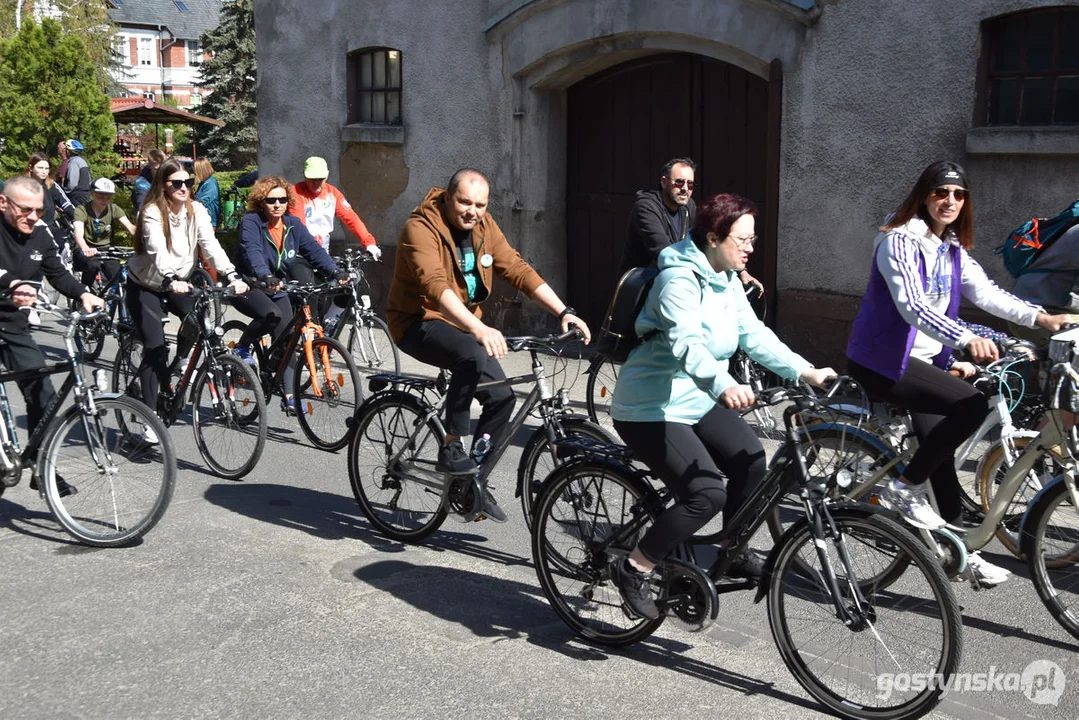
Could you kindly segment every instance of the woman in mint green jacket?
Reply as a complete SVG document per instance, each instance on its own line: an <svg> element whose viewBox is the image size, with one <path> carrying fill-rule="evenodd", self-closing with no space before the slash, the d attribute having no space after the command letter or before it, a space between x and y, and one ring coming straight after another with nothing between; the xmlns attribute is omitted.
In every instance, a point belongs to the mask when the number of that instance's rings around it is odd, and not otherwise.
<svg viewBox="0 0 1079 720"><path fill-rule="evenodd" d="M619 375L611 411L618 432L629 447L669 488L677 501L658 517L628 558L615 564L611 571L628 605L643 618L659 617L651 589L653 567L721 511L728 523L766 472L766 457L762 444L738 413L756 402L750 387L741 384L729 373L728 360L740 346L755 360L783 377L820 385L836 373L830 368L817 369L782 343L753 313L737 275L744 269L755 244L755 204L739 195L723 194L710 198L698 211L690 237L661 251L658 261L660 271L634 326L640 337L652 336L631 352ZM727 574L737 577L759 577L763 562L748 549L734 559Z"/></svg>

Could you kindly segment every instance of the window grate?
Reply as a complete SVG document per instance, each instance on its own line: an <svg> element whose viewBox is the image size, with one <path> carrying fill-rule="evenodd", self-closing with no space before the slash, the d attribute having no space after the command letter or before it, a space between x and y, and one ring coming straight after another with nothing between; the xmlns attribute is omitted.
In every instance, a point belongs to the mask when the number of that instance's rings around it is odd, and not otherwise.
<svg viewBox="0 0 1079 720"><path fill-rule="evenodd" d="M400 50L379 48L351 53L348 59L349 110L348 115L350 123L363 123L396 126L402 125L402 59Z"/></svg>

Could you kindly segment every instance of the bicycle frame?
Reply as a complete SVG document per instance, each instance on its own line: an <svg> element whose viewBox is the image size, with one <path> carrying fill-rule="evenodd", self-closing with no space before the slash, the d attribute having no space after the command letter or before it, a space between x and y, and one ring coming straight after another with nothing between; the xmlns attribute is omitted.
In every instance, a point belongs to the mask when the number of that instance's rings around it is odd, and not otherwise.
<svg viewBox="0 0 1079 720"><path fill-rule="evenodd" d="M322 326L314 321L310 306L309 296L305 295L300 309L295 312L288 329L279 339L267 348L263 348L261 343L255 342L256 352L261 352L268 363L275 353L281 352L280 360L272 374L267 373L263 379L263 391L268 400L274 388L282 386L284 374L288 366L289 359L298 345L302 344L305 361L312 378L316 378L318 374L313 352L313 342L315 338L325 336ZM328 349L322 347L322 366L327 369L330 364ZM316 397L322 398L321 383L312 383L312 391ZM282 395L291 393L291 388L283 388ZM326 378L328 382L333 378Z"/></svg>

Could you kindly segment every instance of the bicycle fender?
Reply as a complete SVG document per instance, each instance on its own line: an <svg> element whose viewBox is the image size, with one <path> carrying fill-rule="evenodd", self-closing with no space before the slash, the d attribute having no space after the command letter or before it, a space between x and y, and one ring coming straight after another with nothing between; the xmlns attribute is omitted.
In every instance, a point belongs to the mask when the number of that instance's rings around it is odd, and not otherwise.
<svg viewBox="0 0 1079 720"><path fill-rule="evenodd" d="M820 423L811 425L808 434L808 440L812 440L812 432L822 430L835 430L860 439L879 451L887 454L890 458L895 456L895 450L883 440L874 434L857 427L840 423ZM773 455L770 465L780 456L786 453L787 442L783 442ZM801 429L800 434L805 442L807 433L805 429Z"/></svg>
<svg viewBox="0 0 1079 720"><path fill-rule="evenodd" d="M1050 490L1065 482L1068 477L1064 474L1056 476L1041 489L1027 504L1027 511L1023 516L1021 520L1018 532L1021 546L1026 535L1025 532L1025 526L1031 509L1035 507L1044 494Z"/></svg>

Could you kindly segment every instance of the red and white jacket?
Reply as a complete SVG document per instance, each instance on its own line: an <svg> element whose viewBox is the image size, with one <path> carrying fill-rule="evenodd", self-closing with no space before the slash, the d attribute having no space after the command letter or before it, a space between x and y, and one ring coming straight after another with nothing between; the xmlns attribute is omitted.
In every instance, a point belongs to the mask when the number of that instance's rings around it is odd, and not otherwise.
<svg viewBox="0 0 1079 720"><path fill-rule="evenodd" d="M321 246L328 251L335 218L340 218L343 223L353 234L357 236L364 247L376 246L376 241L339 189L325 182L317 195L312 192L307 181L302 181L292 186L296 201L288 211L302 220L310 233Z"/></svg>

